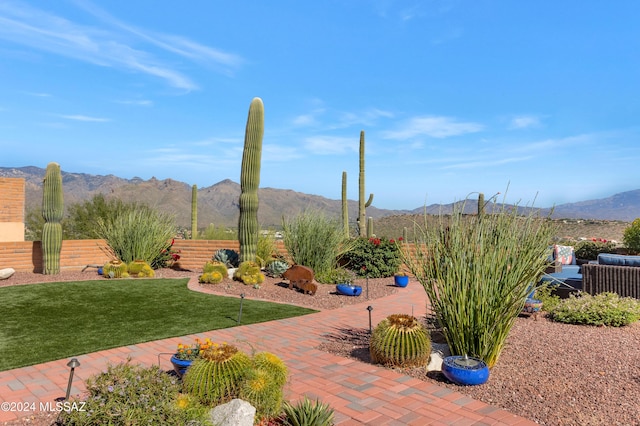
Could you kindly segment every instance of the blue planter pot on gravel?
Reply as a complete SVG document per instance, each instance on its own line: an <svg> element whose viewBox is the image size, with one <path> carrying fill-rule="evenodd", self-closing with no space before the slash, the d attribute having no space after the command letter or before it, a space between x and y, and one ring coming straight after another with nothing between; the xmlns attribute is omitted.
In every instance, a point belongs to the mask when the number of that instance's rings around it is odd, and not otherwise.
<svg viewBox="0 0 640 426"><path fill-rule="evenodd" d="M394 284L399 287L405 287L408 285L409 281L409 277L405 275L395 275L394 278Z"/></svg>
<svg viewBox="0 0 640 426"><path fill-rule="evenodd" d="M485 383L489 377L489 369L485 362L477 358L462 356L450 356L444 358L441 370L444 376L451 381L459 385L479 385Z"/></svg>
<svg viewBox="0 0 640 426"><path fill-rule="evenodd" d="M360 286L349 284L337 284L336 287L337 292L343 295L350 296L359 296L362 292L362 287Z"/></svg>
<svg viewBox="0 0 640 426"><path fill-rule="evenodd" d="M177 358L175 354L171 357L171 362L174 368L174 371L179 375L177 376L182 377L186 372L188 368L192 363L194 361L190 360L182 360Z"/></svg>

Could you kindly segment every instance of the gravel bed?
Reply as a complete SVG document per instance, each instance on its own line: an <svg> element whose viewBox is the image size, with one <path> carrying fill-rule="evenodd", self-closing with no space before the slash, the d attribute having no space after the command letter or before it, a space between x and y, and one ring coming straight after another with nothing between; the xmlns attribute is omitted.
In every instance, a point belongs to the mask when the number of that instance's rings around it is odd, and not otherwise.
<svg viewBox="0 0 640 426"><path fill-rule="evenodd" d="M537 321L530 317L518 318L510 334L499 361L491 371L489 381L484 385L464 387L451 384L438 372L427 372L421 368L400 370L405 374L452 389L476 399L505 409L543 425L640 425L640 322L622 328L579 326L555 323L540 315ZM345 297L336 294L334 286L319 285L317 294L312 297L288 288L282 280L269 278L257 289L228 280L216 285L199 285L194 283L201 271L178 271L165 269L157 271L158 278L192 277L191 285L198 285L202 291L239 296L242 292L247 297L299 305L322 310L338 308L347 304L366 303L366 298ZM341 334L329 334L318 349L369 363L368 340L368 329L355 329ZM72 280L105 279L97 275L95 268L84 271L67 271L55 276L18 272L8 279L0 281L0 286ZM370 279L369 284L369 298L373 299L397 292L390 279ZM54 416L44 413L12 422L4 422L3 426L47 426L52 424ZM441 341L441 336L433 333L434 341ZM363 296L366 282L362 279L357 284L363 285Z"/></svg>

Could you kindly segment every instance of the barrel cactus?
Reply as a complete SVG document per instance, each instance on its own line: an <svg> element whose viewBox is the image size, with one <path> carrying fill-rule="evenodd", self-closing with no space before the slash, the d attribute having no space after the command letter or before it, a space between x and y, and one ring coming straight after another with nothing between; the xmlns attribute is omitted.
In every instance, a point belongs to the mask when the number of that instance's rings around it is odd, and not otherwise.
<svg viewBox="0 0 640 426"><path fill-rule="evenodd" d="M427 329L413 316L405 314L395 314L387 317L378 324L372 333L370 344L370 353L373 361L387 366L411 367L427 365L431 352L431 341Z"/></svg>
<svg viewBox="0 0 640 426"><path fill-rule="evenodd" d="M234 274L234 278L239 280L248 285L252 285L261 284L265 280L265 276L261 271L259 266L256 262L248 261L241 262L237 270Z"/></svg>
<svg viewBox="0 0 640 426"><path fill-rule="evenodd" d="M283 395L283 391L287 378L287 369L282 360L275 355L267 352L261 352L253 356L251 365L247 371L239 391L239 398L247 401L253 405L256 409L256 418L266 418L273 417L279 414L282 408Z"/></svg>
<svg viewBox="0 0 640 426"><path fill-rule="evenodd" d="M199 276L199 282L207 284L217 284L223 281L224 277L228 276L227 271L227 266L223 263L219 261L209 261L204 265L203 270L203 274Z"/></svg>
<svg viewBox="0 0 640 426"><path fill-rule="evenodd" d="M49 163L47 166L43 183L43 192L42 215L45 221L42 232L42 243L43 273L47 275L54 275L60 273L60 256L62 245L62 227L61 222L63 215L63 193L61 172L60 165L56 163Z"/></svg>
<svg viewBox="0 0 640 426"><path fill-rule="evenodd" d="M128 268L127 264L119 260L113 260L106 263L103 267L103 276L110 278L125 278L129 277Z"/></svg>
<svg viewBox="0 0 640 426"><path fill-rule="evenodd" d="M237 396L247 370L251 363L250 357L234 346L225 343L221 345L214 345L210 348L200 353L200 357L193 362L183 378L184 387L187 392L195 396L204 404L217 405L229 401Z"/></svg>
<svg viewBox="0 0 640 426"><path fill-rule="evenodd" d="M134 277L143 278L150 278L155 276L155 272L147 262L143 260L134 260L127 265L127 269L130 277Z"/></svg>

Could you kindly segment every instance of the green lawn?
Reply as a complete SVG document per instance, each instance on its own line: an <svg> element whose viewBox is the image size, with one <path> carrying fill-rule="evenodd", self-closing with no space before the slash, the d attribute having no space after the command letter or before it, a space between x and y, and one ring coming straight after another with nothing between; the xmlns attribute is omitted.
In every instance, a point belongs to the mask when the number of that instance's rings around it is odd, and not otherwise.
<svg viewBox="0 0 640 426"><path fill-rule="evenodd" d="M199 293L187 289L188 278L178 279L138 279L67 282L4 287L0 289L0 371L132 344L236 326L239 312L240 299ZM299 307L268 302L243 300L242 325L308 314L316 311ZM167 352L174 350L168 346Z"/></svg>

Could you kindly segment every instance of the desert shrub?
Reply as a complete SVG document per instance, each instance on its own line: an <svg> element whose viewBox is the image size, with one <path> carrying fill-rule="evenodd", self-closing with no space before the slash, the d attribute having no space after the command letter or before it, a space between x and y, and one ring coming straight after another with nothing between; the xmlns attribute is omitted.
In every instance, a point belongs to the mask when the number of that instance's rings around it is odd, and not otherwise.
<svg viewBox="0 0 640 426"><path fill-rule="evenodd" d="M290 426L328 426L333 425L334 411L328 404L322 404L319 400L311 401L305 395L304 399L295 404L287 402L283 404L284 415L283 424Z"/></svg>
<svg viewBox="0 0 640 426"><path fill-rule="evenodd" d="M623 236L623 243L629 250L633 254L640 253L640 218L636 218L624 231Z"/></svg>
<svg viewBox="0 0 640 426"><path fill-rule="evenodd" d="M336 267L338 257L350 250L351 242L345 236L340 221L327 217L323 212L311 211L306 211L289 220L283 219L283 241L289 255L296 264L307 266L313 269L316 279L321 282L322 277Z"/></svg>
<svg viewBox="0 0 640 426"><path fill-rule="evenodd" d="M355 281L356 277L356 273L346 268L338 267L331 270L318 278L316 275L316 280L323 283L328 284L351 284Z"/></svg>
<svg viewBox="0 0 640 426"><path fill-rule="evenodd" d="M256 254L256 259L260 265L263 269L271 259L277 257L277 250L275 236L275 231L270 230L265 232L260 232L258 238Z"/></svg>
<svg viewBox="0 0 640 426"><path fill-rule="evenodd" d="M206 240L237 240L237 232L232 229L227 228L222 226L215 226L214 224L210 224L202 231L197 234L197 239Z"/></svg>
<svg viewBox="0 0 640 426"><path fill-rule="evenodd" d="M116 257L126 263L138 259L146 261L153 268L163 267L163 263L167 258L176 229L173 216L155 210L147 207L142 207L134 210L127 211L117 216L111 221L106 221L101 218L97 219L98 236L106 241Z"/></svg>
<svg viewBox="0 0 640 426"><path fill-rule="evenodd" d="M400 249L394 240L390 240L383 238L356 238L350 250L342 255L340 259L341 264L354 271L360 276L367 276L373 278L381 278L393 276L400 265Z"/></svg>
<svg viewBox="0 0 640 426"><path fill-rule="evenodd" d="M640 319L640 301L627 297L621 297L614 293L606 292L592 296L583 292L578 296L570 295L570 297L562 301L553 309L549 313L552 320L565 323L601 326L603 325L616 327L628 325Z"/></svg>
<svg viewBox="0 0 640 426"><path fill-rule="evenodd" d="M543 305L543 310L547 312L551 311L556 306L560 303L560 297L552 292L558 287L558 285L545 282L541 285L536 288L535 295L535 299L540 300Z"/></svg>
<svg viewBox="0 0 640 426"><path fill-rule="evenodd" d="M535 282L547 266L547 246L554 232L551 222L537 216L533 211L525 216L518 215L518 207L511 209L494 205L493 213L480 216L463 216L465 203L456 203L450 217L441 213L437 224L422 228L421 242L415 245L415 255L408 249L402 248L402 259L410 271L422 285L426 292L432 308L443 329L445 337L453 355L469 355L482 359L491 367L495 364L504 345L509 332L522 308L530 291L530 283Z"/></svg>
<svg viewBox="0 0 640 426"><path fill-rule="evenodd" d="M616 248L615 244L611 242L601 241L581 241L574 245L576 258L580 259L589 260L596 260L599 253L616 253Z"/></svg>
<svg viewBox="0 0 640 426"><path fill-rule="evenodd" d="M175 378L165 373L157 365L147 368L126 362L116 365L109 365L106 371L91 377L85 382L88 394L83 411L61 411L57 425L86 425L90 426L148 424L195 425L206 424L205 415L208 410L193 399L180 395L180 385Z"/></svg>

